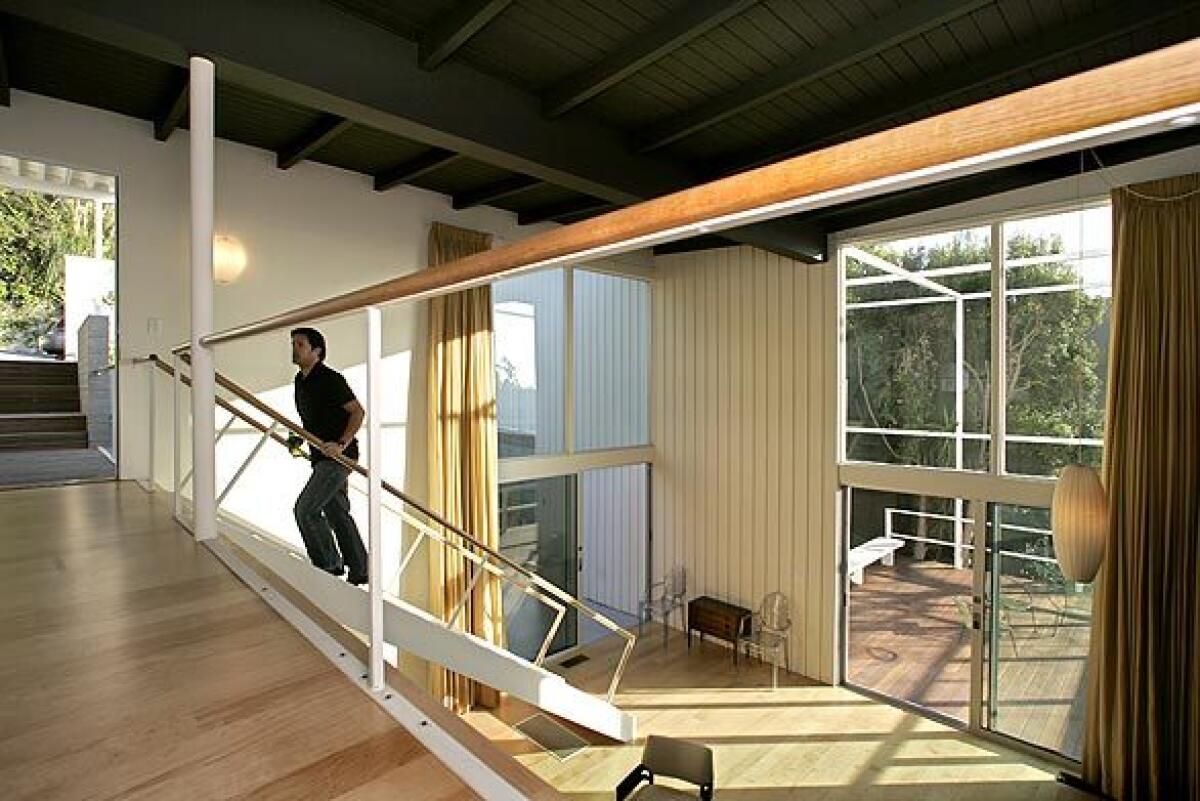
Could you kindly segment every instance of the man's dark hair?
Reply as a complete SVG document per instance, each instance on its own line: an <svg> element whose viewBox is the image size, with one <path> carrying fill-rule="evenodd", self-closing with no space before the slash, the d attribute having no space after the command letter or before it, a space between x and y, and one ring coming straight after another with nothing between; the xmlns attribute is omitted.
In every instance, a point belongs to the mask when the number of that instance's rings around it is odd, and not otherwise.
<svg viewBox="0 0 1200 801"><path fill-rule="evenodd" d="M301 327L294 329L290 332L292 336L301 335L306 339L311 348L320 348L319 360L324 361L327 355L326 342L321 332L314 328L310 327Z"/></svg>

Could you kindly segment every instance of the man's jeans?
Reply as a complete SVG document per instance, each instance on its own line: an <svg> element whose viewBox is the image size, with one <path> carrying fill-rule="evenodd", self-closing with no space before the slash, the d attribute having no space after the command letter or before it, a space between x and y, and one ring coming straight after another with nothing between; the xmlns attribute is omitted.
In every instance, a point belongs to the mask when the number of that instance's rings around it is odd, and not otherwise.
<svg viewBox="0 0 1200 801"><path fill-rule="evenodd" d="M351 516L348 492L349 469L333 460L323 459L312 463L312 474L294 505L294 514L309 556L314 566L339 575L343 564L351 577L368 575L367 554L355 523Z"/></svg>

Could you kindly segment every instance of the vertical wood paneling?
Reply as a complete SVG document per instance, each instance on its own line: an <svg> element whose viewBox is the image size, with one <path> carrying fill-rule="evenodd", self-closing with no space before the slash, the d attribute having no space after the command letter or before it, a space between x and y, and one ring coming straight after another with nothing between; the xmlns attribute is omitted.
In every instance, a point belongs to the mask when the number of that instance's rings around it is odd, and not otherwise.
<svg viewBox="0 0 1200 801"><path fill-rule="evenodd" d="M653 429L656 460L653 476L654 561L650 573L657 579L668 566L681 560L689 568L689 596L709 594L755 609L766 592L780 590L788 594L793 606L793 669L830 682L834 677L837 537L834 528L836 473L833 460L836 275L831 265L807 265L745 247L659 257L654 295Z"/></svg>

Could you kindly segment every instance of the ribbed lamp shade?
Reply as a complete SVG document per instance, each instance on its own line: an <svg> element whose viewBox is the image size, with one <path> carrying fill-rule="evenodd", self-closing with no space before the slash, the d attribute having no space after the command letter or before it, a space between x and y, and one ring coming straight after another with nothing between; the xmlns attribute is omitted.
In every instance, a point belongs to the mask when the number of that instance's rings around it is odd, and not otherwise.
<svg viewBox="0 0 1200 801"><path fill-rule="evenodd" d="M1097 473L1092 467L1081 465L1069 465L1061 471L1053 494L1051 520L1055 553L1063 573L1071 580L1084 583L1093 581L1104 557L1108 526L1108 506L1104 488Z"/></svg>

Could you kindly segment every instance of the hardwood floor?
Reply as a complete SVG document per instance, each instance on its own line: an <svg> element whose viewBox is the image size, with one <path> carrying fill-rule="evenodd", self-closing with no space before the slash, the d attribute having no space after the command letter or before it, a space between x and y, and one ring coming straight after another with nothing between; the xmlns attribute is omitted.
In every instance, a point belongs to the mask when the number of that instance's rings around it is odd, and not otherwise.
<svg viewBox="0 0 1200 801"><path fill-rule="evenodd" d="M510 701L495 713L472 712L467 719L564 794L575 799L610 799L617 783L639 760L644 736L652 733L697 740L715 749L717 798L751 801L869 801L967 799L974 801L1075 801L1086 797L1055 783L1057 767L844 689L812 683L799 676L781 674L779 690L770 690L770 667L754 664L734 668L728 649L710 642L687 649L683 636L674 632L664 650L658 630L648 630L638 646L617 698L617 705L638 715L639 741L631 746L589 739L590 747L562 762L511 728L534 711ZM607 643L586 650L591 658L577 667L560 671L575 684L600 692L611 676L613 648Z"/></svg>
<svg viewBox="0 0 1200 801"><path fill-rule="evenodd" d="M114 482L0 492L0 791L2 799L252 799L467 799L475 795L256 596L173 522L164 496L150 497L130 482Z"/></svg>
<svg viewBox="0 0 1200 801"><path fill-rule="evenodd" d="M867 569L864 584L851 586L848 679L853 683L891 697L903 699L960 720L967 718L970 692L970 642L955 600L964 605L971 596L971 570L954 570L950 565L900 558L895 566L873 565ZM1029 594L1019 580L1007 577L998 663L996 725L1000 731L1076 758L1081 755L1084 718L1085 670L1088 655L1090 602L1086 596L1070 598Z"/></svg>

